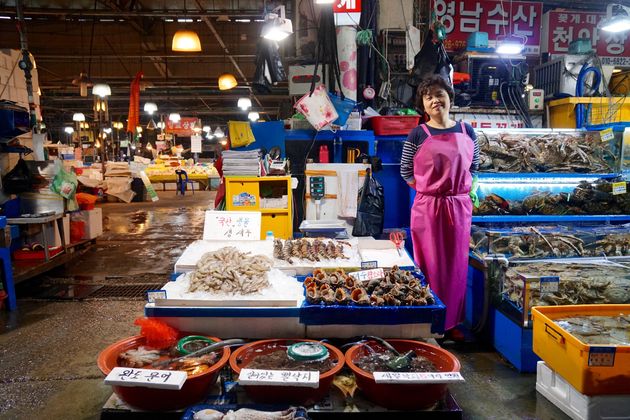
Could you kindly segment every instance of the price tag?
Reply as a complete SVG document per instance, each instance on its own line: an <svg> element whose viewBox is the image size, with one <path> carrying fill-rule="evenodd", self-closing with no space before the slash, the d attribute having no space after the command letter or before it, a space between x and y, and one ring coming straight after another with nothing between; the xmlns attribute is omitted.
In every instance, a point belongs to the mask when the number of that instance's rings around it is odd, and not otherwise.
<svg viewBox="0 0 630 420"><path fill-rule="evenodd" d="M615 365L614 364L616 349L615 347L592 347L592 345L589 349L589 359L588 366L594 366L611 367Z"/></svg>
<svg viewBox="0 0 630 420"><path fill-rule="evenodd" d="M283 386L302 387L317 388L319 385L319 371L295 371L273 370L251 369L242 369L239 375L238 381L240 385L247 385L262 386L266 385Z"/></svg>
<svg viewBox="0 0 630 420"><path fill-rule="evenodd" d="M366 270L355 272L349 273L350 276L359 281L367 281L375 279L380 279L385 277L383 268L377 268L375 269Z"/></svg>
<svg viewBox="0 0 630 420"><path fill-rule="evenodd" d="M465 381L459 372L372 372L376 383L405 384L434 383L446 383L463 382Z"/></svg>
<svg viewBox="0 0 630 420"><path fill-rule="evenodd" d="M261 240L261 212L246 211L242 212L234 211L206 211L203 236L203 240Z"/></svg>
<svg viewBox="0 0 630 420"><path fill-rule="evenodd" d="M147 292L147 302L150 303L154 303L158 299L167 299L167 294L166 290L150 290L148 291Z"/></svg>
<svg viewBox="0 0 630 420"><path fill-rule="evenodd" d="M191 137L191 153L201 153L202 151L202 139L200 135L194 135L192 136Z"/></svg>
<svg viewBox="0 0 630 420"><path fill-rule="evenodd" d="M365 262L361 262L361 269L363 270L374 269L378 268L378 261L363 261Z"/></svg>
<svg viewBox="0 0 630 420"><path fill-rule="evenodd" d="M540 278L540 294L547 293L554 293L558 292L559 288L559 280L560 280L558 276L544 276Z"/></svg>
<svg viewBox="0 0 630 420"><path fill-rule="evenodd" d="M187 379L187 373L183 371L160 370L146 369L115 367L107 376L104 381L105 384L110 385L132 387L143 386L141 387L175 390L180 390Z"/></svg>
<svg viewBox="0 0 630 420"><path fill-rule="evenodd" d="M123 148L127 148L129 145L129 141L127 140L121 140L120 143L120 147Z"/></svg>
<svg viewBox="0 0 630 420"><path fill-rule="evenodd" d="M600 131L600 133L601 141L604 142L609 141L614 139L614 133L612 128L610 128Z"/></svg>
<svg viewBox="0 0 630 420"><path fill-rule="evenodd" d="M626 194L627 192L626 181L621 181L623 182L617 182L612 184L612 193L613 195L617 195Z"/></svg>

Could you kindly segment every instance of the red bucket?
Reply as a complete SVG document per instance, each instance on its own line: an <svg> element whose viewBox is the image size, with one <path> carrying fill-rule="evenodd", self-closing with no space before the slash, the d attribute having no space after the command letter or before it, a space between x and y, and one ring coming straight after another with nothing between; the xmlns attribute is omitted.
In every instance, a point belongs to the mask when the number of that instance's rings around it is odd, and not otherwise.
<svg viewBox="0 0 630 420"><path fill-rule="evenodd" d="M210 387L216 382L221 370L228 362L230 355L229 347L223 347L220 359L206 371L193 375L188 376L186 381L180 390L170 390L140 387L132 387L112 386L113 391L127 404L138 409L158 411L181 409L201 401L207 394ZM99 354L97 362L99 369L107 376L116 365L120 354L130 349L136 348L145 344L145 338L141 336L133 336L117 342L109 346ZM207 337L216 342L222 341L220 339L213 337Z"/></svg>
<svg viewBox="0 0 630 420"><path fill-rule="evenodd" d="M353 363L358 357L369 352L369 348L364 344L358 344L350 348L345 355L346 363L355 374L357 385L369 400L385 408L397 410L417 410L431 408L440 400L444 398L447 390L447 384L376 384L373 374L361 369ZM392 339L387 341L399 352L403 353L412 350L418 355L429 359L436 367L438 372L460 372L460 364L457 358L449 352L439 347L417 341L409 340ZM384 349L383 345L370 340L368 344L372 350Z"/></svg>
<svg viewBox="0 0 630 420"><path fill-rule="evenodd" d="M300 342L317 342L323 345L328 349L330 358L337 362L335 367L324 373L320 373L319 387L315 388L279 386L247 386L243 387L251 399L260 403L287 403L309 405L319 401L328 395L335 375L344 367L344 354L338 349L328 344L316 340L300 339L271 339L253 342L241 347L234 352L230 359L230 366L237 375L255 358L278 350L278 346L287 346Z"/></svg>

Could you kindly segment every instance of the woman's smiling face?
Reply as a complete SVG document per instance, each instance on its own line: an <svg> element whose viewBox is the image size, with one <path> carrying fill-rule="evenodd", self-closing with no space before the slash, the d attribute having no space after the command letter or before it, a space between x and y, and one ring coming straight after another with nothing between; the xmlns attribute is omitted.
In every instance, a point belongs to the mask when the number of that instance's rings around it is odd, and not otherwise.
<svg viewBox="0 0 630 420"><path fill-rule="evenodd" d="M426 113L431 117L444 114L449 112L451 106L450 99L449 95L444 89L434 86L423 97L423 106Z"/></svg>

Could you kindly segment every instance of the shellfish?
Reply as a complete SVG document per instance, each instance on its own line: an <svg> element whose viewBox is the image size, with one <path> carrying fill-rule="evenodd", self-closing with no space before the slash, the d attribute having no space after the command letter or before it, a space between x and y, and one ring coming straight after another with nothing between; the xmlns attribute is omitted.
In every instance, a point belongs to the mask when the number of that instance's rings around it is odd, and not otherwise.
<svg viewBox="0 0 630 420"><path fill-rule="evenodd" d="M351 299L355 304L360 305L366 305L370 304L370 298L369 298L366 290L362 288L356 288L352 290L351 295Z"/></svg>

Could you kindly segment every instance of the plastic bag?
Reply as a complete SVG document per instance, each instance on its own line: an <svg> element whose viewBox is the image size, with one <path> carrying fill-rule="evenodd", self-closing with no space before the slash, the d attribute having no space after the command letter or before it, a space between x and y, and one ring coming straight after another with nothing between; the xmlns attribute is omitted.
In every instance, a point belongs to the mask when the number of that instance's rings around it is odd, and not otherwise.
<svg viewBox="0 0 630 420"><path fill-rule="evenodd" d="M2 180L3 190L5 194L17 194L30 191L32 190L33 182L33 178L31 172L28 167L26 162L20 158L14 168L5 175Z"/></svg>
<svg viewBox="0 0 630 420"><path fill-rule="evenodd" d="M434 42L434 38L433 31L429 31L425 39L423 46L414 59L414 65L412 73L407 82L411 86L416 87L426 78L434 74L437 74L444 78L451 86L453 84L450 78L451 62L441 41Z"/></svg>
<svg viewBox="0 0 630 420"><path fill-rule="evenodd" d="M383 231L384 221L384 209L385 205L384 190L381 184L372 176L372 172L368 168L364 184L359 193L359 201L357 215L353 228L352 236L372 236L381 235Z"/></svg>
<svg viewBox="0 0 630 420"><path fill-rule="evenodd" d="M58 173L54 178L51 187L52 191L67 199L73 199L78 185L76 174L69 172L62 168L60 168Z"/></svg>

